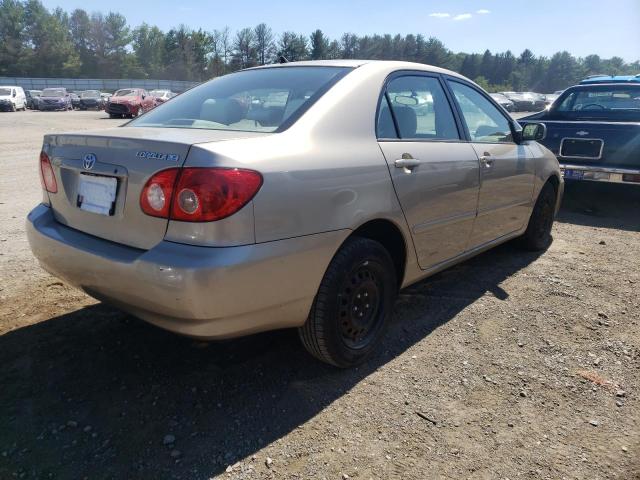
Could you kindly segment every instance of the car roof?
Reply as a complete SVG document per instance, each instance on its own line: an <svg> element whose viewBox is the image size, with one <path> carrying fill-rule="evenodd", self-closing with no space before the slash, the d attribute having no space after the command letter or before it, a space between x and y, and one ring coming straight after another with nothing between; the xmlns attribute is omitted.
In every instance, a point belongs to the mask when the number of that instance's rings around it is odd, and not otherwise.
<svg viewBox="0 0 640 480"><path fill-rule="evenodd" d="M428 72L445 74L464 79L466 78L455 72L442 68L426 64L420 63L402 61L382 60L352 59L339 59L337 60L317 60L289 62L278 64L271 64L247 69L284 68L300 66L317 66L357 68L365 66L372 69L387 70L391 69L396 70L416 70Z"/></svg>
<svg viewBox="0 0 640 480"><path fill-rule="evenodd" d="M580 82L581 85L590 84L597 84L626 83L640 83L640 74L636 75L617 75L619 76L605 75L591 76L584 79Z"/></svg>
<svg viewBox="0 0 640 480"><path fill-rule="evenodd" d="M640 88L640 82L603 82L585 83L581 83L568 88L564 91L580 89L579 90L587 89L591 87L625 87Z"/></svg>

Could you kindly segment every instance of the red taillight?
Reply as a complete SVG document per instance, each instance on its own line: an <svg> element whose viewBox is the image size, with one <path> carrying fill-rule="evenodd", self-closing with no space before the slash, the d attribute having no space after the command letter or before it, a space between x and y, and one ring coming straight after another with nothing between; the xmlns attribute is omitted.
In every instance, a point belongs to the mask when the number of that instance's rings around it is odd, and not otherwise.
<svg viewBox="0 0 640 480"><path fill-rule="evenodd" d="M47 154L43 151L41 151L40 156L40 164L41 182L44 189L48 192L53 193L57 193L57 183L50 160Z"/></svg>
<svg viewBox="0 0 640 480"><path fill-rule="evenodd" d="M262 185L262 176L256 171L242 169L222 168L185 168L181 169L169 169L157 173L148 181L142 191L140 201L142 209L146 214L176 220L194 222L207 222L223 219L237 212L251 200Z"/></svg>
<svg viewBox="0 0 640 480"><path fill-rule="evenodd" d="M179 168L170 168L159 172L153 175L146 183L141 193L140 200L140 204L143 211L147 215L164 218L168 218L172 199L174 186L179 172Z"/></svg>

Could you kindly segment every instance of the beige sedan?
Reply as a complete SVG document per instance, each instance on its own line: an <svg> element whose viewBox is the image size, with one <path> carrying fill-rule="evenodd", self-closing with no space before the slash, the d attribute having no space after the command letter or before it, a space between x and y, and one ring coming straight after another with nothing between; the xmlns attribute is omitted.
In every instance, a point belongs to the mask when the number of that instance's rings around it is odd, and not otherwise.
<svg viewBox="0 0 640 480"><path fill-rule="evenodd" d="M341 367L357 365L376 350L388 325L397 290L515 237L527 249L543 249L551 242L551 227L564 190L556 157L536 142L546 134L544 124L530 124L524 130L477 85L456 73L422 64L376 61L323 61L282 64L241 71L200 85L117 129L45 136L40 161L43 184L43 201L28 215L27 228L32 251L46 270L95 297L156 325L183 335L208 339L225 338L280 328L297 328L305 347L317 358Z"/></svg>

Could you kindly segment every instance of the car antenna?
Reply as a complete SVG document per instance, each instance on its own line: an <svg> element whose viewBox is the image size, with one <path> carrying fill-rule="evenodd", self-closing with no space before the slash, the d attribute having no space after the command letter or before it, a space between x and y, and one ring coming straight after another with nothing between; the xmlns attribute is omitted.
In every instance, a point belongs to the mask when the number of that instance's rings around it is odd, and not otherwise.
<svg viewBox="0 0 640 480"><path fill-rule="evenodd" d="M289 61L284 55L280 55L278 59L278 62L281 64L289 63Z"/></svg>

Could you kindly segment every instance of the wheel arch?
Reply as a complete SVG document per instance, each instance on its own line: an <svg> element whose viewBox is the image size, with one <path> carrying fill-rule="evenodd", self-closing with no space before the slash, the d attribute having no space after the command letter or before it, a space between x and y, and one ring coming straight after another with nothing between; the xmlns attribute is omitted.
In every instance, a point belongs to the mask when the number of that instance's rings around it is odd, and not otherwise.
<svg viewBox="0 0 640 480"><path fill-rule="evenodd" d="M385 248L391 257L396 271L398 289L403 283L406 272L408 245L400 227L390 219L379 218L367 221L354 230L346 239L356 236L370 239L378 242Z"/></svg>

